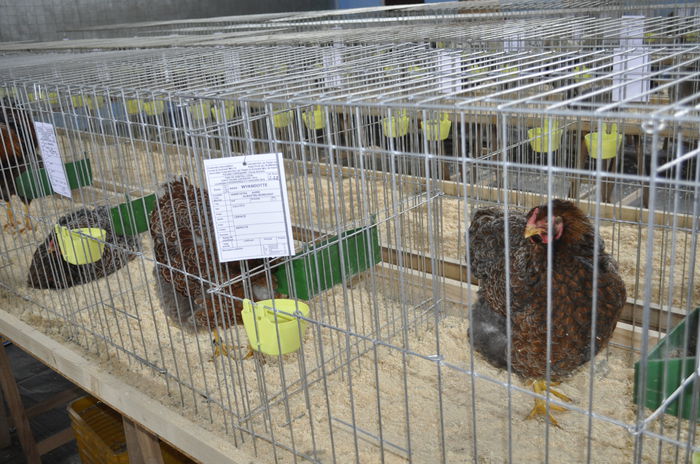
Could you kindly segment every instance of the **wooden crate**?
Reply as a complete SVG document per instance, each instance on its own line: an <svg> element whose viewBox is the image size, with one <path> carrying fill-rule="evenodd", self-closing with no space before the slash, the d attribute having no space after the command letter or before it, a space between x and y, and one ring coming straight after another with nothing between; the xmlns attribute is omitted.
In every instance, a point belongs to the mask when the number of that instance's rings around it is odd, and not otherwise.
<svg viewBox="0 0 700 464"><path fill-rule="evenodd" d="M73 401L67 408L75 434L79 452L83 464L129 464L129 459L126 442L126 438L121 415L102 402L91 396L86 396ZM167 444L162 442L160 443L164 464L177 464L192 463L194 462Z"/></svg>

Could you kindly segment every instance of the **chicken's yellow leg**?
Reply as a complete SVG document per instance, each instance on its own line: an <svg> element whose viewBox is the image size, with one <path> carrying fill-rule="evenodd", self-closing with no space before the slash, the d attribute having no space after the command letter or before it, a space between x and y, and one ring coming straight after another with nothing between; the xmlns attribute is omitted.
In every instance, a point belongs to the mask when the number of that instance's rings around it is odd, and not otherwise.
<svg viewBox="0 0 700 464"><path fill-rule="evenodd" d="M29 213L29 205L23 203L25 215L25 227L21 229L20 228L20 233L22 232L35 230L34 229Z"/></svg>
<svg viewBox="0 0 700 464"><path fill-rule="evenodd" d="M13 212L12 213L11 205L8 201L6 204L7 209L6 211L7 217L7 221L3 228L5 231L9 228L15 227L19 224L16 219Z"/></svg>
<svg viewBox="0 0 700 464"><path fill-rule="evenodd" d="M217 327L212 330L212 335L213 339L212 342L214 346L214 354L210 357L210 361L214 361L216 357L221 356L226 356L232 359L237 359L234 353L235 347L223 343L219 335ZM243 358L244 360L249 358L253 356L253 352L252 347L248 344L248 351Z"/></svg>
<svg viewBox="0 0 700 464"><path fill-rule="evenodd" d="M559 425L550 412L557 411L561 412L569 410L567 408L549 403L550 414L547 414L546 400L539 398L534 398L535 405L528 415L527 414L526 419L531 419L540 416L544 416L549 420L551 424L558 427ZM548 390L553 395L566 402L572 402L571 398L562 393L551 388L547 389L547 384L545 380L540 379L533 382L532 387L534 392L540 394L545 395ZM558 385L560 382L550 382L550 385Z"/></svg>

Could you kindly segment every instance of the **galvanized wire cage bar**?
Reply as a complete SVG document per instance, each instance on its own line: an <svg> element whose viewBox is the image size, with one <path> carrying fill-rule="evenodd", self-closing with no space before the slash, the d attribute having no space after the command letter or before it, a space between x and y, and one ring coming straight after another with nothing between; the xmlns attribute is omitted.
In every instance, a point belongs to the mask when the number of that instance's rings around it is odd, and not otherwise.
<svg viewBox="0 0 700 464"><path fill-rule="evenodd" d="M34 229L21 233L7 227L2 236L0 282L15 313L46 331L82 347L131 382L269 462L462 462L466 459L597 462L687 462L697 450L697 347L692 344L700 301L697 252L700 205L698 48L692 47L482 50L438 48L428 43L367 45L197 47L35 57L30 63L4 56L0 82L4 118L17 109L54 128L62 161L79 163L72 200L38 190L25 217L16 197L2 206L19 220L31 219ZM524 421L533 394L513 370L495 368L472 350L468 337L477 281L468 263L468 229L475 209L496 205L524 213L555 198L571 198L590 219L607 251L618 263L628 296L609 347L562 382L561 389L577 400L557 415L561 429L541 421ZM282 152L297 255L232 268L217 263L203 165L205 159ZM298 352L240 359L250 338L229 309L201 313L202 307L233 308L274 290L311 307L305 323ZM193 188L185 194L167 254L159 252L157 237L119 206L149 197L168 198L183 175ZM67 228L106 229L111 235L94 238L114 264L107 270L105 257L77 270L64 264L55 224ZM24 176L41 185L39 149L20 146ZM678 386L664 383L658 392L645 388L657 375L667 376L678 357L683 365ZM195 289L189 298L173 294L166 273L183 276ZM4 185L21 188L17 169L3 165ZM149 219L161 221L169 214L167 201L154 207ZM237 356L208 360L223 343ZM184 250L194 250L198 265L183 265ZM680 323L674 339L652 347ZM295 317L294 311L276 310L275 318ZM26 135L29 123L18 120L16 130Z"/></svg>

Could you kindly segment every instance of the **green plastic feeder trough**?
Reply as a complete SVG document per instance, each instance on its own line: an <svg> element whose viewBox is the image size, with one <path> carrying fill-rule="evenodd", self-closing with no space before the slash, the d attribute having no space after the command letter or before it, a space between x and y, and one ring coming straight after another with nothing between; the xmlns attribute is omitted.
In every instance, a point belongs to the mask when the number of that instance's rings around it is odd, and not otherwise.
<svg viewBox="0 0 700 464"><path fill-rule="evenodd" d="M369 228L358 228L344 232L340 237L336 236L315 244L308 245L288 264L280 268L276 273L278 281L278 292L307 301L317 294L337 284L342 282L341 267L341 242L342 247L346 278L368 269L381 261L381 253L377 227L373 226Z"/></svg>
<svg viewBox="0 0 700 464"><path fill-rule="evenodd" d="M148 218L156 203L156 195L152 194L147 196L138 198L121 204L111 209L111 215L115 234L120 235L137 235L148 230Z"/></svg>
<svg viewBox="0 0 700 464"><path fill-rule="evenodd" d="M697 334L700 308L696 308L680 323L657 344L649 354L647 360L647 375L645 389L645 406L651 409L657 409L667 397L677 389L686 378L693 374L695 367L694 347L691 353L686 353L685 326L689 324L688 337L693 333ZM681 395L666 408L665 413L691 420L691 416L693 405L693 381L685 387ZM634 403L639 404L640 360L635 365ZM700 418L700 398L695 400L696 418Z"/></svg>
<svg viewBox="0 0 700 464"><path fill-rule="evenodd" d="M26 199L31 200L51 195L54 193L50 183L46 169L42 168L37 170L29 169L15 179L15 183L18 195ZM65 163L65 169L70 188L74 189L86 186L91 185L92 181L92 173L90 159L84 159L73 162Z"/></svg>

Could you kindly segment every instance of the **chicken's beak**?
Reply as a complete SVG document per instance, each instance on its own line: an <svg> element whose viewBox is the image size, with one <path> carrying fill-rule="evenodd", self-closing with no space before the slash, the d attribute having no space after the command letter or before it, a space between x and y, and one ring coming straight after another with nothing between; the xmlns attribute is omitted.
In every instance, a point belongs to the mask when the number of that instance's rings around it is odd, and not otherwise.
<svg viewBox="0 0 700 464"><path fill-rule="evenodd" d="M541 235L544 231L543 229L533 224L527 224L525 229L524 236L526 238L533 237L531 236L537 235Z"/></svg>

